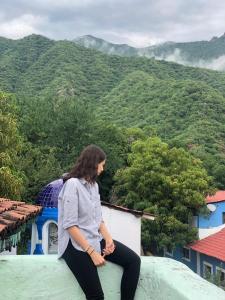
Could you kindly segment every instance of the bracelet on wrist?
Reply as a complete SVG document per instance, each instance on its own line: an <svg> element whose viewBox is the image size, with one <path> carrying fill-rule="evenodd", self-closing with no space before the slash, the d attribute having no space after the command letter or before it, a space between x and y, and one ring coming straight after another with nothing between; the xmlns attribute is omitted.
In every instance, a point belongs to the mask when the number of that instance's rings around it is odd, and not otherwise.
<svg viewBox="0 0 225 300"><path fill-rule="evenodd" d="M86 249L83 251L88 252L88 250L89 250L91 246L89 244Z"/></svg>
<svg viewBox="0 0 225 300"><path fill-rule="evenodd" d="M90 257L91 255L95 250L96 249L91 249L93 250L89 253Z"/></svg>
<svg viewBox="0 0 225 300"><path fill-rule="evenodd" d="M94 248L91 246L90 246L87 252L88 255L89 253L89 255L93 252Z"/></svg>

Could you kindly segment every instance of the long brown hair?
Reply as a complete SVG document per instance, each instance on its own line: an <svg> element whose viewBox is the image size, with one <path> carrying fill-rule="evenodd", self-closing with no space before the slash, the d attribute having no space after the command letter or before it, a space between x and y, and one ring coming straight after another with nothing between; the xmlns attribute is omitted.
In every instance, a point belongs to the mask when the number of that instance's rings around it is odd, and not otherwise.
<svg viewBox="0 0 225 300"><path fill-rule="evenodd" d="M83 178L87 180L88 182L93 183L96 181L98 174L97 175L97 170L98 164L102 162L106 159L106 155L104 151L99 147L95 145L92 144L83 149L74 166L69 173L66 174L63 179L64 182L71 178Z"/></svg>

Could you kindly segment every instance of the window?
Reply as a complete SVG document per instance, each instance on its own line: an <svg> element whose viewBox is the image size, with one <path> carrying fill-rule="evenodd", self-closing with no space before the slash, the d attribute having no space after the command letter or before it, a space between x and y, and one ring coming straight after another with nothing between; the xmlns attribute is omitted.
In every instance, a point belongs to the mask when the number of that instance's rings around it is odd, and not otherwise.
<svg viewBox="0 0 225 300"><path fill-rule="evenodd" d="M225 223L225 212L223 212L222 217L222 221L224 225Z"/></svg>
<svg viewBox="0 0 225 300"><path fill-rule="evenodd" d="M225 269L224 269L217 267L216 268L216 278L218 281L219 286L223 287L224 289L225 287Z"/></svg>
<svg viewBox="0 0 225 300"><path fill-rule="evenodd" d="M49 224L48 233L48 254L57 254L58 242L58 228L56 224L52 222Z"/></svg>
<svg viewBox="0 0 225 300"><path fill-rule="evenodd" d="M210 279L213 274L213 266L210 264L206 262L203 262L203 277L207 279Z"/></svg>
<svg viewBox="0 0 225 300"><path fill-rule="evenodd" d="M182 258L188 261L190 261L190 249L186 247L183 247L183 257Z"/></svg>

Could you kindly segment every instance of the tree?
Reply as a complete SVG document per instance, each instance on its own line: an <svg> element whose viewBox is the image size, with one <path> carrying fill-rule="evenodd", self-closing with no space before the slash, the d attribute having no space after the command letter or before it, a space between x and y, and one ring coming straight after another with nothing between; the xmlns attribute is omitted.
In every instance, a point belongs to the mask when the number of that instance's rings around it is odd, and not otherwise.
<svg viewBox="0 0 225 300"><path fill-rule="evenodd" d="M121 129L116 126L109 123L98 120L93 126L94 131L92 136L90 142L99 145L103 149L106 154L107 160L106 158L106 163L105 170L99 178L98 182L101 195L101 199L105 201L109 201L112 187L114 183L113 178L117 170L125 166L126 162L127 154L127 141L124 133Z"/></svg>
<svg viewBox="0 0 225 300"><path fill-rule="evenodd" d="M71 96L66 93L65 90L61 90L60 95L51 96L50 94L45 97L39 98L35 97L31 98L25 98L21 100L21 109L20 114L21 128L26 138L26 146L23 150L23 157L21 161L21 166L25 173L27 178L25 198L29 200L34 199L38 191L42 185L70 170L83 148L90 144L96 144L101 147L106 152L107 158L107 168L103 175L99 179L99 183L102 199L108 201L111 188L113 184L113 177L117 169L124 166L126 155L126 141L123 132L116 126L100 120L88 103L76 96Z"/></svg>
<svg viewBox="0 0 225 300"><path fill-rule="evenodd" d="M23 185L23 181L24 177L22 172L17 169L18 161L18 154L22 146L22 139L19 133L17 126L17 122L15 114L16 110L13 99L9 94L5 94L0 91L0 196L15 199L20 199L21 194Z"/></svg>
<svg viewBox="0 0 225 300"><path fill-rule="evenodd" d="M205 206L205 196L213 191L210 187L211 179L207 174L200 160L191 156L191 154L180 148L171 148L156 137L138 140L133 143L131 147L131 152L128 156L128 167L118 170L115 176L116 183L114 187L114 191L119 203L133 209L138 209L155 214L155 220L151 222L144 222L143 227L142 237L144 249L149 249L154 252L161 250L165 247L173 247L176 245L184 245L191 242L197 238L196 229L189 225L192 218L195 215Z"/></svg>
<svg viewBox="0 0 225 300"><path fill-rule="evenodd" d="M61 177L63 172L61 168L59 163L56 158L56 148L42 145L37 146L30 143L26 141L21 151L19 167L24 172L25 176L24 185L24 189L22 195L22 199L27 202L34 203L37 198L38 194L45 185L52 181Z"/></svg>

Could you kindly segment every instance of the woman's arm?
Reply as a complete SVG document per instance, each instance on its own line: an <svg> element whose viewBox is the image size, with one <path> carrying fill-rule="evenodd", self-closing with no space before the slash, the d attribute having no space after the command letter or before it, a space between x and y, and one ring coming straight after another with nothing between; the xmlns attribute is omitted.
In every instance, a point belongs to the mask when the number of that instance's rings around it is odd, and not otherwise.
<svg viewBox="0 0 225 300"><path fill-rule="evenodd" d="M100 266L105 264L105 262L104 257L99 254L99 253L95 251L93 247L89 245L88 241L85 238L78 227L76 226L72 226L67 229L70 235L83 249L85 251L89 254L93 262L96 266Z"/></svg>
<svg viewBox="0 0 225 300"><path fill-rule="evenodd" d="M88 247L89 247L89 243L88 242L83 235L80 230L77 226L72 226L67 229L71 237L82 247L85 252Z"/></svg>
<svg viewBox="0 0 225 300"><path fill-rule="evenodd" d="M103 258L106 255L108 255L114 252L115 246L112 238L104 222L101 222L99 229L99 231L102 235L105 241L105 249L103 251Z"/></svg>
<svg viewBox="0 0 225 300"><path fill-rule="evenodd" d="M102 221L99 228L99 231L102 235L105 240L110 239L112 239L110 234L104 222Z"/></svg>

